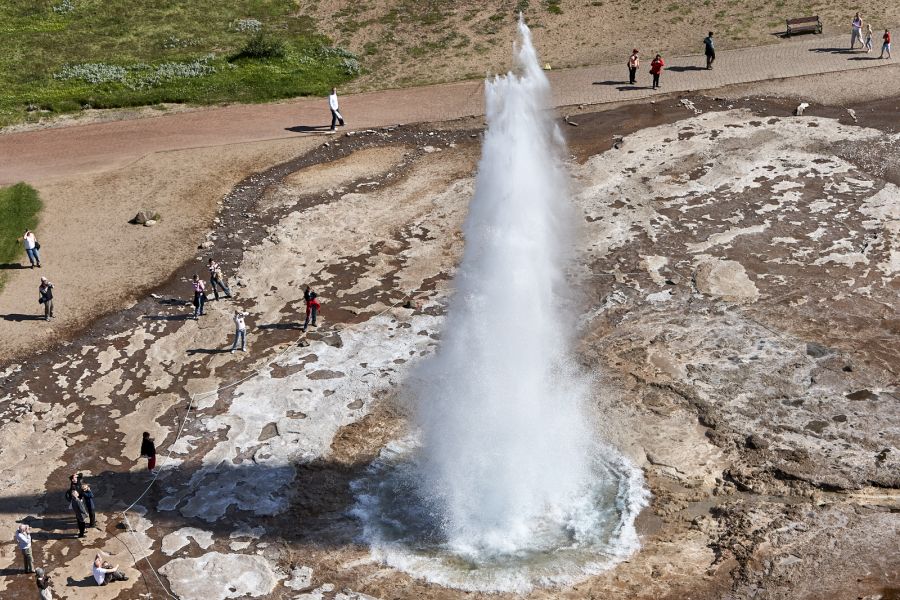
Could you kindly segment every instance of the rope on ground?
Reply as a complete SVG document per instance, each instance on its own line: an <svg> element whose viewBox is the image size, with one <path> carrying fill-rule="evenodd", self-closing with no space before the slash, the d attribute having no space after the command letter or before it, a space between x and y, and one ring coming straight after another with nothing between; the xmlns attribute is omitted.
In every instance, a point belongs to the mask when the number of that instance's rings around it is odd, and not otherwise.
<svg viewBox="0 0 900 600"><path fill-rule="evenodd" d="M216 395L225 390L232 388L258 376L267 368L282 357L289 350L296 346L292 341L273 357L244 377L230 383L220 386L215 389L190 395L188 405L179 425L177 433L162 464L158 468L142 492L133 502L120 512L126 525L126 530L132 535L136 547L140 547L140 542L128 517L128 513L145 497L158 479L163 468L170 462L173 452L172 448L182 437L188 417L197 401ZM402 305L412 307L417 295L430 290L417 289L405 295L403 299L389 306L364 321L353 323L339 330L331 329L338 332L348 331L360 326L365 323L378 318ZM144 553L143 559L166 596L174 600L179 600L161 580L157 571L149 560L149 554ZM114 537L123 545L132 557L134 566L139 570L149 593L149 586L143 572L138 565L140 561L127 542L120 538L120 534L116 533ZM304 331L298 340L306 336Z"/></svg>

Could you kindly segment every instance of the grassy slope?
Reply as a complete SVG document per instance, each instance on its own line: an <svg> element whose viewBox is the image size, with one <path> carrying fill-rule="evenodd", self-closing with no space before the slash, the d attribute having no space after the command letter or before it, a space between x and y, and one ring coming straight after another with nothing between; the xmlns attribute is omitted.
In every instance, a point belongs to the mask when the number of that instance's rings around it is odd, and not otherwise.
<svg viewBox="0 0 900 600"><path fill-rule="evenodd" d="M41 202L35 189L23 183L0 189L0 265L10 264L17 260L24 252L23 245L18 239L26 229L34 229L37 224L37 215L41 207ZM0 272L0 289L2 289L5 279L4 272Z"/></svg>
<svg viewBox="0 0 900 600"><path fill-rule="evenodd" d="M166 102L212 103L226 101L255 102L322 92L353 77L352 58L330 49L329 40L317 34L312 18L296 15L296 4L288 0L6 0L0 4L0 125L39 118L42 111L64 112L78 110L86 104L96 108L145 105ZM236 30L237 20L250 18L260 21L267 36L284 44L285 54L282 58L227 60L237 54L253 34ZM71 64L100 63L129 69L126 82L114 81L91 83L77 79L61 80L53 77ZM213 53L214 57L207 63L216 72L149 82L155 68L164 63L190 63Z"/></svg>

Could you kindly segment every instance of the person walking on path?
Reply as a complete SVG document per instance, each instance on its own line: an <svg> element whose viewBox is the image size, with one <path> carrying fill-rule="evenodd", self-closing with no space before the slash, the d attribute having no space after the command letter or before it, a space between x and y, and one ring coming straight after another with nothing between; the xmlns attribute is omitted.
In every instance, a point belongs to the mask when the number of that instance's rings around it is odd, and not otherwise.
<svg viewBox="0 0 900 600"><path fill-rule="evenodd" d="M204 316L204 307L206 299L205 285L203 281L199 279L198 275L194 274L192 280L192 286L194 294L193 299L193 304L195 308L194 313L194 318L196 319L200 316Z"/></svg>
<svg viewBox="0 0 900 600"><path fill-rule="evenodd" d="M229 288L226 284L219 264L211 258L208 260L208 268L210 276L210 283L211 289L214 293L215 300L219 301L219 292L216 286L220 287L227 298L231 298L231 293Z"/></svg>
<svg viewBox="0 0 900 600"><path fill-rule="evenodd" d="M50 589L51 584L49 575L45 574L44 569L38 567L35 571L35 580L37 588L39 592L39 598L42 600L52 600L52 593Z"/></svg>
<svg viewBox="0 0 900 600"><path fill-rule="evenodd" d="M883 43L880 58L886 58L891 59L891 35L890 30L886 29L883 36ZM885 57L885 52L888 55Z"/></svg>
<svg viewBox="0 0 900 600"><path fill-rule="evenodd" d="M871 24L867 24L867 28L866 30L864 46L867 54L871 52L873 48L873 32Z"/></svg>
<svg viewBox="0 0 900 600"><path fill-rule="evenodd" d="M36 266L41 269L41 265L39 253L40 245L36 238L35 234L30 230L25 230L22 239L24 247L32 269Z"/></svg>
<svg viewBox="0 0 900 600"><path fill-rule="evenodd" d="M156 466L156 450L154 441L151 437L149 432L143 432L142 442L140 452L141 457L146 457L148 460L147 466L150 473L155 475L157 472L155 468Z"/></svg>
<svg viewBox="0 0 900 600"><path fill-rule="evenodd" d="M339 106L338 97L336 92L336 88L333 87L329 96L329 104L332 117L330 131L334 132L336 129L336 124L339 123L341 127L345 125L342 115L339 111Z"/></svg>
<svg viewBox="0 0 900 600"><path fill-rule="evenodd" d="M632 53L629 58L627 62L628 69L629 73L629 84L634 85L636 82L636 74L639 67L640 66L639 53L638 49L633 49Z"/></svg>
<svg viewBox="0 0 900 600"><path fill-rule="evenodd" d="M34 573L32 549L32 540L29 526L25 524L20 524L14 536L14 538L23 557L25 573Z"/></svg>
<svg viewBox="0 0 900 600"><path fill-rule="evenodd" d="M80 494L83 500L89 516L89 527L96 528L96 519L95 510L94 495L89 485L83 482L80 486Z"/></svg>
<svg viewBox="0 0 900 600"><path fill-rule="evenodd" d="M78 537L81 538L85 537L86 522L89 517L86 507L77 490L73 490L71 496L70 506L75 516L79 532Z"/></svg>
<svg viewBox="0 0 900 600"><path fill-rule="evenodd" d="M704 41L706 61L706 66L707 70L711 70L716 57L714 45L713 35L714 35L712 31L710 31Z"/></svg>
<svg viewBox="0 0 900 600"><path fill-rule="evenodd" d="M304 300L306 304L305 321L303 327L303 331L306 332L311 320L312 327L317 327L316 321L318 312L320 308L320 303L318 299L318 294L307 285L304 292Z"/></svg>
<svg viewBox="0 0 900 600"><path fill-rule="evenodd" d="M861 32L863 22L861 18L859 13L857 12L851 22L851 36L850 49L854 51L856 42L858 41L862 44L863 42Z"/></svg>
<svg viewBox="0 0 900 600"><path fill-rule="evenodd" d="M53 296L53 284L44 277L41 277L41 283L39 287L39 303L44 305L44 317L47 322L54 317Z"/></svg>
<svg viewBox="0 0 900 600"><path fill-rule="evenodd" d="M98 553L95 557L92 567L92 574L97 584L102 586L115 581L127 581L128 577L123 572L119 571L118 565L113 566L109 563L104 561L101 553Z"/></svg>
<svg viewBox="0 0 900 600"><path fill-rule="evenodd" d="M650 72L652 75L653 81L652 88L656 90L659 86L659 80L661 71L665 65L665 63L660 54L657 54L651 63L650 68Z"/></svg>

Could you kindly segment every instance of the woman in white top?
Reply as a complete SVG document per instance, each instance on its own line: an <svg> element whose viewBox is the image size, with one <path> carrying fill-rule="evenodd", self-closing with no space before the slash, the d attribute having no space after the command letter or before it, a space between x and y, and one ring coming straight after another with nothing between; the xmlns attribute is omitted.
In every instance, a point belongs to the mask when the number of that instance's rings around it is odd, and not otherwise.
<svg viewBox="0 0 900 600"><path fill-rule="evenodd" d="M238 346L239 339L241 343L241 351L246 351L246 326L244 318L249 314L236 309L233 318L236 327L234 341L231 350L232 354Z"/></svg>
<svg viewBox="0 0 900 600"><path fill-rule="evenodd" d="M40 268L41 266L40 257L38 252L39 246L34 233L30 230L26 230L22 238L25 250L31 264L32 269L36 266Z"/></svg>

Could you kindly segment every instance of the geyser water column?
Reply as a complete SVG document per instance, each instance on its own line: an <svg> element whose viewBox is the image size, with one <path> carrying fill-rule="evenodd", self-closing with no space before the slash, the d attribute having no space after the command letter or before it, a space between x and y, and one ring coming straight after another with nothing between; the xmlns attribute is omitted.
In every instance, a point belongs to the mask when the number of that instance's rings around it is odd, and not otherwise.
<svg viewBox="0 0 900 600"><path fill-rule="evenodd" d="M417 430L409 439L390 445L353 486L357 500L352 513L362 521L364 538L378 559L433 582L470 590L525 590L536 584L549 585L570 582L612 566L637 548L633 520L646 501L641 473L595 437L587 404L589 381L575 366L570 347L576 316L566 309L564 267L575 238L563 139L547 112L550 84L540 68L527 26L519 21L521 39L516 51L519 72L486 81L487 128L473 196L464 229L466 243L437 353L418 367L406 389L415 401Z"/></svg>
<svg viewBox="0 0 900 600"><path fill-rule="evenodd" d="M443 516L443 527L453 552L474 556L515 552L531 544L535 523L549 511L564 510L581 490L588 475L588 432L582 406L586 387L570 368L569 339L574 323L572 312L564 310L563 262L571 243L572 218L562 136L547 114L550 85L539 65L527 26L520 21L521 42L515 52L521 73L492 78L485 86L487 125L475 188L464 230L465 248L437 355L422 366L416 377L417 419L422 432L422 463L427 492Z"/></svg>

